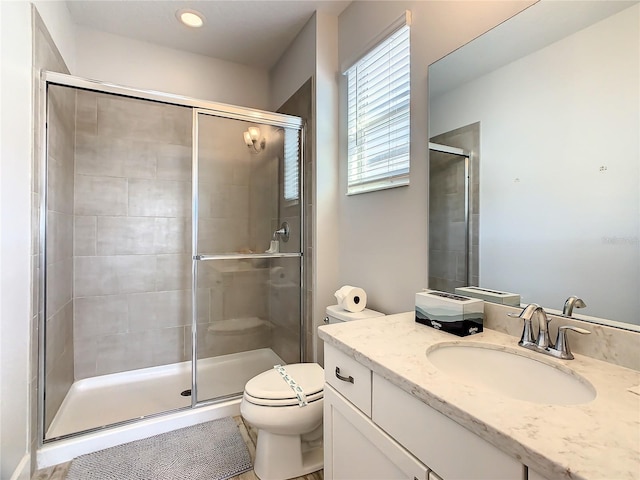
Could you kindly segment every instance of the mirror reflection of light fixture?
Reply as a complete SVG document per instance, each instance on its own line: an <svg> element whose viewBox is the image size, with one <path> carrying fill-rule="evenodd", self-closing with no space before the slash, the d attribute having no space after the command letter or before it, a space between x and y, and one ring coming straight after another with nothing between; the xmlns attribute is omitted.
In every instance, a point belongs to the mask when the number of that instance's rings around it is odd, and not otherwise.
<svg viewBox="0 0 640 480"><path fill-rule="evenodd" d="M260 132L259 128L255 127L249 127L248 130L243 133L245 144L246 142L247 147L252 147L257 152L259 152L265 148L265 139L260 137Z"/></svg>

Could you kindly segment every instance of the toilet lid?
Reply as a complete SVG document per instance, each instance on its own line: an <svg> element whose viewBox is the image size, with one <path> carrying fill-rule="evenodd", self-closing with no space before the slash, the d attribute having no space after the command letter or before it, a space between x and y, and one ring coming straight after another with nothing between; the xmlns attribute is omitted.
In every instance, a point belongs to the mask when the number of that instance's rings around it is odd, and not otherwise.
<svg viewBox="0 0 640 480"><path fill-rule="evenodd" d="M287 403L297 403L297 398L290 386L274 368L258 375L247 382L245 386L245 394L255 399L262 399L267 401L278 400L287 400ZM303 390L308 399L313 396L316 397L323 392L324 382L324 370L317 363L302 363L296 364L283 365L289 375Z"/></svg>

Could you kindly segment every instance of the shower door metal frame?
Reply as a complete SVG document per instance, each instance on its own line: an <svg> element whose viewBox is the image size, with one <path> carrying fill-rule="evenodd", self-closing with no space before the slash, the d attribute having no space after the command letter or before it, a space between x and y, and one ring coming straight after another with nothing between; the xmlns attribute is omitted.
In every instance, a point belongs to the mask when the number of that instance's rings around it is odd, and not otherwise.
<svg viewBox="0 0 640 480"><path fill-rule="evenodd" d="M38 448L57 441L75 438L107 428L132 424L143 420L228 400L228 397L200 402L195 402L196 383L195 378L197 351L197 341L192 342L192 387L194 393L191 406L169 410L72 433L51 439L45 439L45 357L46 293L47 177L48 153L48 85L55 85L184 107L192 108L194 117L198 112L221 117L255 122L298 129L300 133L300 199L301 237L299 254L256 254L249 256L233 256L233 258L254 258L300 256L300 344L301 360L305 359L306 351L305 316L306 291L304 281L304 260L305 240L304 229L305 213L303 197L304 141L305 133L304 124L300 118L288 115L222 103L195 99L190 97L149 90L127 87L107 82L103 82L66 74L41 70L39 75L38 94L38 105L41 149L36 159L37 163L35 170L39 176L39 223L38 266L40 271L37 279L39 288L37 301L38 315L37 442ZM197 209L196 185L192 184L192 199ZM192 315L192 334L197 334L196 323L197 316ZM219 256L203 256L196 260L212 260ZM193 135L197 134L196 123L192 122ZM195 302L195 290L192 282L192 302ZM192 274L196 269L195 257L192 261ZM197 152L195 143L191 148L194 157ZM197 222L194 222L195 231L197 234Z"/></svg>
<svg viewBox="0 0 640 480"><path fill-rule="evenodd" d="M304 232L304 191L302 187L304 176L304 126L300 118L281 114L271 114L281 119L271 118L262 118L237 112L226 114L205 109L193 108L192 131L192 382L191 403L192 407L209 405L237 397L236 393L214 399L206 399L198 402L197 385L197 330L198 308L197 296L198 274L198 263L204 261L253 259L260 258L272 259L277 258L300 258L300 310L299 314L300 324L300 361L304 360L306 353L306 334L304 330L305 293L304 276L304 247L305 243ZM198 253L198 221L199 201L198 197L199 163L199 114L245 121L298 130L300 134L299 153L299 168L298 179L299 183L300 227L300 251L296 253L226 254L203 255Z"/></svg>
<svg viewBox="0 0 640 480"><path fill-rule="evenodd" d="M457 156L464 159L464 173L465 177L464 198L465 248L465 273L467 285L472 285L472 278L470 264L471 248L470 208L470 161L471 153L461 148L430 142L428 145L429 151L433 151Z"/></svg>

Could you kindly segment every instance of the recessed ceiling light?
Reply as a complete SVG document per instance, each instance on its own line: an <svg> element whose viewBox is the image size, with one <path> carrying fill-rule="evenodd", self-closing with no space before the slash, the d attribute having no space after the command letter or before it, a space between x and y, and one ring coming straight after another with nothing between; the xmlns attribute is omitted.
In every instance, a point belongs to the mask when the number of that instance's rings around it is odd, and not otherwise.
<svg viewBox="0 0 640 480"><path fill-rule="evenodd" d="M204 15L197 11L189 9L181 9L176 12L176 16L180 22L187 26L191 27L196 28L203 26L204 22Z"/></svg>

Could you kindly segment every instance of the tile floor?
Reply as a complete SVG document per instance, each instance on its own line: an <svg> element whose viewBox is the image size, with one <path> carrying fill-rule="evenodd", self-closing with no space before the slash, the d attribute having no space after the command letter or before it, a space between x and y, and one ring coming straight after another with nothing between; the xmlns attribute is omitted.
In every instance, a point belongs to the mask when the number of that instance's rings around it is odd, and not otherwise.
<svg viewBox="0 0 640 480"><path fill-rule="evenodd" d="M66 463L39 470L33 475L31 480L64 480L72 462L66 462ZM248 448L252 461L255 461L255 447L257 436L256 430L244 422L241 416L236 416L234 419L238 425L242 436ZM322 469L319 471L292 480L323 480L324 478ZM252 470L234 477L228 480L259 480Z"/></svg>

